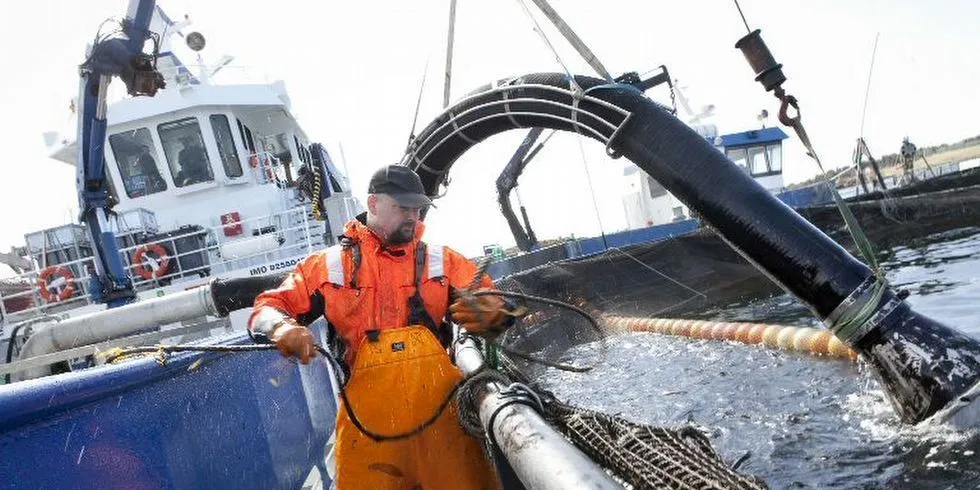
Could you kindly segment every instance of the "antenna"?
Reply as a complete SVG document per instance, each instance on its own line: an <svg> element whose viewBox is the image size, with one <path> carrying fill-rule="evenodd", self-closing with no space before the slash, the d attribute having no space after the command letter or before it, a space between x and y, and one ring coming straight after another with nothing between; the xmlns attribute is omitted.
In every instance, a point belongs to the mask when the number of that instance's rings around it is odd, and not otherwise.
<svg viewBox="0 0 980 490"><path fill-rule="evenodd" d="M866 114L870 91L872 76L878 41L881 32L876 33L869 70L866 91L862 113L860 129L860 137L863 137L863 133L865 124Z"/></svg>
<svg viewBox="0 0 980 490"><path fill-rule="evenodd" d="M213 77L217 73L227 66L234 60L234 56L224 55L210 69L208 75L209 77Z"/></svg>
<svg viewBox="0 0 980 490"><path fill-rule="evenodd" d="M342 164L344 168L344 174L347 181L348 186L348 190L353 190L351 183L351 175L349 172L342 144L338 142L338 145Z"/></svg>

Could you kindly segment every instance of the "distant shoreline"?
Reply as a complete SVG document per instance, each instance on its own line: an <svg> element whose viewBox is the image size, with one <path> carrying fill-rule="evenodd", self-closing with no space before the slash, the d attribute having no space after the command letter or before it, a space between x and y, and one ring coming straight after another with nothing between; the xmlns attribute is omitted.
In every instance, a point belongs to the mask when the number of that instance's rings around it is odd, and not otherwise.
<svg viewBox="0 0 980 490"><path fill-rule="evenodd" d="M966 161L980 157L980 135L954 144L946 144L924 148L920 148L914 162L914 170L922 170L928 168L926 162L933 167ZM883 177L889 177L901 174L904 171L898 154L892 153L876 159L880 166ZM814 177L798 183L789 184L786 189L793 189L807 186L833 176L853 167L853 163L827 171L824 175ZM857 184L856 174L849 173L842 176L838 181L839 186L846 187Z"/></svg>

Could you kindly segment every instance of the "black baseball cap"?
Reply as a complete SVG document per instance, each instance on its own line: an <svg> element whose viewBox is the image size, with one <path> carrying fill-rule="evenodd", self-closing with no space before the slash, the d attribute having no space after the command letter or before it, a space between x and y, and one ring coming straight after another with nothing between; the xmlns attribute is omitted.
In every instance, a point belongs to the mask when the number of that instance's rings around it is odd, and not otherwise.
<svg viewBox="0 0 980 490"><path fill-rule="evenodd" d="M375 172L370 181L368 194L385 194L390 196L401 206L412 208L422 208L432 205L432 201L425 195L425 191L420 178L415 172L406 166L398 165L388 165Z"/></svg>

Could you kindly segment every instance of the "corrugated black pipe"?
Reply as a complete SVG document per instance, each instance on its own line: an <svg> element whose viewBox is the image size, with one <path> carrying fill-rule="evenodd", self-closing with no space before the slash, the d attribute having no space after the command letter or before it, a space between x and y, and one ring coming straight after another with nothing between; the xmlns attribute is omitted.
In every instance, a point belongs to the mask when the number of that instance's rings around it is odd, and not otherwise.
<svg viewBox="0 0 980 490"><path fill-rule="evenodd" d="M502 81L479 89L450 108L419 134L416 149L402 160L418 172L430 196L434 196L453 163L470 147L494 134L521 127L541 127L578 132L599 139L590 129L609 140L608 149L633 161L700 216L739 253L809 307L819 318L828 319L848 298L855 298L854 305L841 307L851 313L866 303L873 314L854 331L834 332L870 361L902 421L919 422L956 399L980 380L980 342L912 311L890 288L873 295L873 272L739 169L707 141L633 87L587 77L574 78L587 95L631 112L628 118L602 104L550 88L569 89L569 78L562 74L533 74ZM576 128L573 120L587 127ZM610 122L618 131L601 122Z"/></svg>
<svg viewBox="0 0 980 490"><path fill-rule="evenodd" d="M216 279L211 284L211 291L216 311L222 316L227 316L229 312L252 306L257 296L264 291L279 287L289 273L276 274L228 279Z"/></svg>

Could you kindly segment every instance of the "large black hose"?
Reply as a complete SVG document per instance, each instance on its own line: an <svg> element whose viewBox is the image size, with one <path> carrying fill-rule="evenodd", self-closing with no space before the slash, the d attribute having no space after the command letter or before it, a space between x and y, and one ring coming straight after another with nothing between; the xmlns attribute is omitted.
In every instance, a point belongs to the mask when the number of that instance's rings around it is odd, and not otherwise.
<svg viewBox="0 0 980 490"><path fill-rule="evenodd" d="M6 363L10 364L13 360L13 356L15 348L15 343L20 330L27 324L21 323L14 327L9 338L6 353ZM8 385L11 381L10 372L4 375L4 383Z"/></svg>
<svg viewBox="0 0 980 490"><path fill-rule="evenodd" d="M215 309L221 316L227 316L229 312L253 306L256 296L265 291L279 287L289 273L281 273L240 278L226 279L215 279L211 284L211 292L214 303Z"/></svg>
<svg viewBox="0 0 980 490"><path fill-rule="evenodd" d="M912 311L890 289L877 282L869 268L771 194L694 131L631 86L585 77L574 77L578 88L570 89L570 79L562 74L531 74L480 88L446 111L421 132L403 162L418 172L429 195L433 197L454 162L471 146L495 134L520 127L542 127L577 132L606 143L609 154L626 156L693 210L732 247L821 318L827 320L837 336L869 359L902 420L920 422L972 387L980 377L980 342Z"/></svg>

